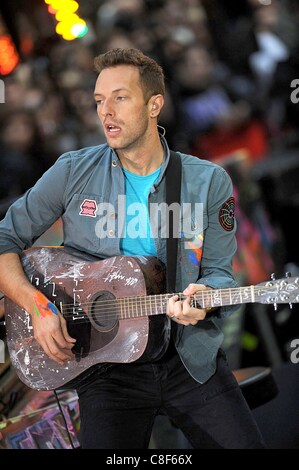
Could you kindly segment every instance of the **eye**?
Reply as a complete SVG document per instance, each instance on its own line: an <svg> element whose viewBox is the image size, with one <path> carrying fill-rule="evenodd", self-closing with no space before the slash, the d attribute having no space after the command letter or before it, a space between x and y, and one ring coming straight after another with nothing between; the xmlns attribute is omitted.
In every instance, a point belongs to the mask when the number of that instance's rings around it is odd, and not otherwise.
<svg viewBox="0 0 299 470"><path fill-rule="evenodd" d="M96 100L95 102L97 106L101 105L103 101L101 100Z"/></svg>
<svg viewBox="0 0 299 470"><path fill-rule="evenodd" d="M117 99L117 101L123 101L127 98L123 96L122 96L118 96Z"/></svg>

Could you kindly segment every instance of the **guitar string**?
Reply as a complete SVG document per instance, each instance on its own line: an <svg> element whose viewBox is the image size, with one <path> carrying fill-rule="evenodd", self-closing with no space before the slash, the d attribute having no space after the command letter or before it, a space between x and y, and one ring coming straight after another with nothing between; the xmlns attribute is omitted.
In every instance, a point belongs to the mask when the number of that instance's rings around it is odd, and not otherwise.
<svg viewBox="0 0 299 470"><path fill-rule="evenodd" d="M154 303L154 307L161 306L165 303L167 299L167 294L164 298L160 298L160 295L158 296L153 295L151 301L137 297L132 300L127 300L130 298L119 298L111 300L104 302L100 306L96 303L94 303L95 307L92 312L105 310L105 313L109 313L111 311L115 311L115 307L124 308L140 308L148 306L150 308ZM88 307L93 305L92 301L91 303L85 303L77 304L67 308L68 309L62 308L65 313L74 311L74 308L79 308ZM213 307L221 306L221 303L213 303ZM228 296L227 299L222 298L222 303L231 299ZM233 302L232 300L232 305L236 305L242 302ZM199 299L195 299L197 303L200 303ZM201 308L206 308L205 306Z"/></svg>
<svg viewBox="0 0 299 470"><path fill-rule="evenodd" d="M128 302L121 305L118 301L124 299L116 299L118 300L112 301L114 305L108 309L104 310L104 312L102 308L94 309L92 313L92 317L96 320L97 319L105 318L106 320L110 317L118 317L122 319L129 318L136 318L153 315L157 315L161 314L166 313L165 303L158 306L145 302L134 302L134 308L130 311L129 307L133 307ZM67 319L72 317L74 320L79 321L79 318L74 317L74 315L84 315L88 319L88 315L84 310L80 311L75 311L76 306L74 306L70 313L66 313L63 310L63 316ZM237 305L241 303L236 302L235 303L227 304L225 305ZM215 305L215 307L221 307L220 303ZM122 311L122 308L127 310L124 314ZM267 304L270 305L276 302L274 301ZM250 303L253 301L249 300L250 301L245 303ZM291 303L287 301L283 303ZM160 310L164 310L161 312Z"/></svg>
<svg viewBox="0 0 299 470"><path fill-rule="evenodd" d="M160 312L156 306L153 307L153 311L148 312L144 313L145 308L141 305L137 305L135 308L136 312L128 312L124 313L118 311L114 308L112 313L105 311L106 312L101 311L95 315L94 311L92 317L95 320L105 319L106 321L110 318L114 318L116 320L143 318L155 315L165 314L167 310ZM84 312L77 312L85 316L81 318L75 318L76 312L72 314L63 315L65 319L69 319L73 320L75 324L82 323L90 323L90 316ZM268 304L269 306L275 302ZM116 325L114 325L110 328L112 328ZM126 306L123 307L126 308Z"/></svg>
<svg viewBox="0 0 299 470"><path fill-rule="evenodd" d="M132 303L133 305L137 302L142 300L151 304L153 300L155 301L159 298L171 297L175 295L179 295L185 299L188 297L179 293L166 293L160 294L129 297L119 297L114 299L106 300L102 300L82 302L76 306L87 306L95 304L98 306L103 306L111 304L115 304L116 301L123 301L128 303L128 304ZM211 297L216 298L220 297L223 299L230 300L236 294L239 296L245 293L244 291L248 290L250 295L253 288L249 287L233 288L221 289L222 294L219 296L217 293L218 289L206 291L200 291L190 297L196 300L211 301ZM72 303L62 303L66 311L69 306L71 311L75 305ZM270 290L273 288L270 286L266 286L262 289ZM254 287L255 293L262 288Z"/></svg>
<svg viewBox="0 0 299 470"><path fill-rule="evenodd" d="M229 297L231 293L232 294L240 294L242 290L243 294L245 290L252 291L252 286L247 286L245 287L236 287L221 289L213 289L206 291L205 290L196 292L193 296L202 296L206 297L206 301L211 295L212 292L214 297L220 296L221 297L225 296ZM97 300L96 302L97 304L114 302L116 300L122 299L126 299L134 301L134 299L141 298L151 298L157 296L171 296L178 295L182 296L182 293L177 293L164 293L149 295L134 296L124 297L116 297L115 299L107 300ZM93 301L90 301L79 304L88 306L94 303ZM262 288L254 285L253 289L256 293ZM265 286L261 289L266 290L271 290L273 286ZM74 303L64 303L64 306L68 307L68 306L72 307ZM99 291L99 295L100 294L105 291ZM183 296L187 298L184 294Z"/></svg>
<svg viewBox="0 0 299 470"><path fill-rule="evenodd" d="M117 315L121 318L135 318L157 314L166 313L166 309L161 308L164 306L151 308L150 305L140 304L134 306L134 310L129 310L126 305L122 306L127 310L123 313L122 308L113 307L110 311L108 310L103 311L102 309L94 310L93 309L92 316L95 319L113 317ZM65 319L80 315L88 315L84 310L78 311L74 310L68 313L62 312ZM267 304L268 305L272 305L276 302L274 301ZM297 302L292 302L286 301L285 303L299 303ZM215 305L215 307L221 307L221 305ZM239 303L236 303L232 305L239 305ZM250 301L245 303L251 303ZM91 315L90 311L89 315Z"/></svg>

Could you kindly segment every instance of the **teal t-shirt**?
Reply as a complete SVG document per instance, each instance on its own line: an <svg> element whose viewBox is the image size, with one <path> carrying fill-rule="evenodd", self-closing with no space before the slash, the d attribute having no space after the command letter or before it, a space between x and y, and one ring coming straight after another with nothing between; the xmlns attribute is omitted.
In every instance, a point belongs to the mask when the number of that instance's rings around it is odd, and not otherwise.
<svg viewBox="0 0 299 470"><path fill-rule="evenodd" d="M136 255L153 256L157 255L154 239L152 235L149 216L148 203L148 198L150 190L159 177L161 168L159 168L151 174L143 176L135 174L123 168L125 179L126 203L126 217L125 232L120 242L120 249L123 254L132 256Z"/></svg>

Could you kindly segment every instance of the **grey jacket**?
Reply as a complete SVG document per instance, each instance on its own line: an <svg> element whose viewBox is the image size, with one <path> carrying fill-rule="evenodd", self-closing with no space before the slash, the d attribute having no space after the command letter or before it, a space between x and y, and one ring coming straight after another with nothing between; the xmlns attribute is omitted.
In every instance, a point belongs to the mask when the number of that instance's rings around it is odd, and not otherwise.
<svg viewBox="0 0 299 470"><path fill-rule="evenodd" d="M0 253L14 252L18 253L27 248L60 217L63 223L64 245L102 257L110 257L120 254L120 238L123 228L123 219L122 204L125 191L124 175L121 164L116 154L107 144L64 153L47 172L38 180L36 184L11 206L5 217L0 223ZM232 191L232 183L224 169L210 162L191 156L179 153L182 160L181 217L181 229L178 248L177 275L177 292L181 291L190 283L201 283L216 288L233 288L237 286L232 273L231 261L236 249ZM223 340L223 335L212 319L200 321L194 326L179 326L176 335L176 347L187 370L198 381L203 383L215 372L217 352ZM149 197L149 207L154 209L150 216L158 257L162 262L166 263L166 245L160 218L154 216L165 200L165 172L169 159L169 150L165 139L160 137L166 152L159 179L152 188ZM233 312L237 307L228 306L220 308L220 313L223 317Z"/></svg>

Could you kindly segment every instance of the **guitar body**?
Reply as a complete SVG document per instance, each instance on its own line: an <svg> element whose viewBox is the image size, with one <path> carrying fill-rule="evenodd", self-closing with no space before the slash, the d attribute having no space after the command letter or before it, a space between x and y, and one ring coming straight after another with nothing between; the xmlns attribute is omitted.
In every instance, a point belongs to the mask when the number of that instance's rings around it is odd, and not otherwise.
<svg viewBox="0 0 299 470"><path fill-rule="evenodd" d="M26 274L31 282L51 300L59 308L67 322L69 334L77 340L73 350L74 358L61 366L48 357L34 338L30 315L7 298L5 307L8 347L12 363L20 379L31 388L39 390L49 390L68 387L75 388L76 383L91 373L95 365L106 363L127 363L139 360L157 360L166 350L170 334L170 320L166 315L145 316L126 318L126 313L117 300L128 296L128 310L133 307L129 299L138 296L154 295L165 292L165 275L163 266L155 257L141 257L117 256L106 259L101 259L70 249L59 247L47 248L32 248L23 252L21 259Z"/></svg>

